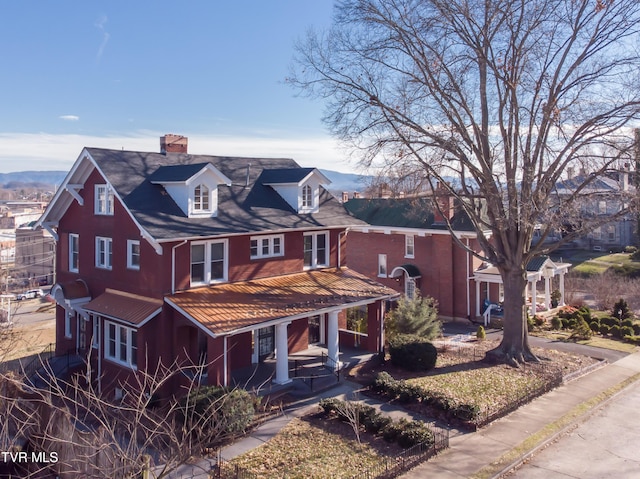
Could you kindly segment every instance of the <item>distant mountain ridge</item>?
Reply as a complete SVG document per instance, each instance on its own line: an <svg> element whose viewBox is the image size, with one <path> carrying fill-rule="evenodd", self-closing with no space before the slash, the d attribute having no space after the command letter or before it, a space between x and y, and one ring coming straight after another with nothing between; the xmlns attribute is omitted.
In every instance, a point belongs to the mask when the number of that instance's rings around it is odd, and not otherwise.
<svg viewBox="0 0 640 479"><path fill-rule="evenodd" d="M67 171L20 171L22 172L0 173L0 187L10 188L18 185L22 186L53 185L60 185L66 176ZM364 175L349 173L343 173L331 170L320 169L321 172L332 182L328 185L328 189L336 196L340 195L344 191L351 192L364 190L371 177Z"/></svg>
<svg viewBox="0 0 640 479"><path fill-rule="evenodd" d="M28 185L30 184L51 185L60 185L67 173L66 171L22 171L20 172L0 173L0 186L6 187L12 183L16 183Z"/></svg>

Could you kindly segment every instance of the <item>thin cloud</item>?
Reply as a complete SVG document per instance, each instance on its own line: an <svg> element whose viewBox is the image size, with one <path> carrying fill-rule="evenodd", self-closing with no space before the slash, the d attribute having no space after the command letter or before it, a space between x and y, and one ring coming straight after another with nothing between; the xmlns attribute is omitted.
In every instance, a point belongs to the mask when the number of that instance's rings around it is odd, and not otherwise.
<svg viewBox="0 0 640 479"><path fill-rule="evenodd" d="M160 151L159 137L166 133L146 130L139 130L126 135L100 136L90 135L31 133L0 133L0 172L31 170L69 170L84 146L137 151ZM254 136L216 135L191 134L186 131L177 133L183 134L189 138L189 153L211 155L286 158L292 158L302 166L310 166L346 172L354 172L354 166L346 161L344 152L341 152L334 140L327 136L308 136L297 138L282 136L275 136L268 138Z"/></svg>
<svg viewBox="0 0 640 479"><path fill-rule="evenodd" d="M100 61L111 35L106 31L105 26L108 20L107 15L103 15L96 21L95 25L102 34L102 41L100 45L96 56L96 60Z"/></svg>
<svg viewBox="0 0 640 479"><path fill-rule="evenodd" d="M77 121L80 119L79 116L73 115L63 115L59 116L59 119L67 121Z"/></svg>

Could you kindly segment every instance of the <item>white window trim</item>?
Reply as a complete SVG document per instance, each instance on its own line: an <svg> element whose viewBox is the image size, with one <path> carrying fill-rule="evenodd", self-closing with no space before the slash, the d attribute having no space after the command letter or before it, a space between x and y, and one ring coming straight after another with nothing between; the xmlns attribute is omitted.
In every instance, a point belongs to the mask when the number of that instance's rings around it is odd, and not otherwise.
<svg viewBox="0 0 640 479"><path fill-rule="evenodd" d="M406 236L405 234L405 258L409 258L411 259L415 258L415 237L416 236L407 234Z"/></svg>
<svg viewBox="0 0 640 479"><path fill-rule="evenodd" d="M208 213L212 211L211 194L211 187L204 183L198 183L193 189L193 212L197 214L200 213ZM199 202L196 196L196 191L199 187L200 189ZM206 197L207 208L203 208L203 199ZM205 190L203 193L203 189Z"/></svg>
<svg viewBox="0 0 640 479"><path fill-rule="evenodd" d="M134 270L140 270L140 240L127 240L127 269ZM136 244L138 247L138 265L133 264L133 248Z"/></svg>
<svg viewBox="0 0 640 479"><path fill-rule="evenodd" d="M386 278L388 274L387 259L387 255L385 254L379 254L378 257L378 277L385 278Z"/></svg>
<svg viewBox="0 0 640 479"><path fill-rule="evenodd" d="M312 269L328 267L330 263L330 239L329 232L325 231L323 232L304 233L304 237L312 237L312 251L311 249L312 256L311 261L311 265L304 265L304 270L308 270ZM325 237L325 263L318 263L318 256L317 239L320 235ZM303 249L304 247L304 238L303 240ZM304 250L303 253L304 256Z"/></svg>
<svg viewBox="0 0 640 479"><path fill-rule="evenodd" d="M194 282L191 278L191 258L189 265L190 265L189 270L190 286L199 286L218 283L223 283L228 281L228 263L229 259L228 242L227 238L222 240L202 241L192 242L190 246L198 245L202 244L205 245L204 252L205 250L204 263L204 281L200 282ZM211 279L211 244L222 243L223 245L224 256L223 261L223 278Z"/></svg>
<svg viewBox="0 0 640 479"><path fill-rule="evenodd" d="M125 367L137 370L137 365L132 361L133 357L132 344L132 332L138 333L136 329L121 325L117 323L104 320L104 357L105 359ZM124 361L119 358L120 340L120 336L123 329L126 333L126 360ZM115 356L111 356L110 352L109 343L111 339L110 330L111 325L115 326Z"/></svg>
<svg viewBox="0 0 640 479"><path fill-rule="evenodd" d="M251 242L256 241L257 243L257 252L256 256L250 253L250 259L259 259L284 256L284 234L279 234L277 235L268 235L254 236L250 237L250 249L251 247ZM268 253L264 254L262 250L262 243L265 239L268 241ZM274 252L274 244L276 239L280 239L280 252Z"/></svg>
<svg viewBox="0 0 640 479"><path fill-rule="evenodd" d="M92 340L91 344L92 348L97 349L99 348L100 340L100 316L91 314L90 316L92 321Z"/></svg>
<svg viewBox="0 0 640 479"><path fill-rule="evenodd" d="M314 205L314 191L311 185L307 184L302 186L301 193L301 203L302 209L313 209Z"/></svg>
<svg viewBox="0 0 640 479"><path fill-rule="evenodd" d="M72 311L65 310L65 315L64 332L65 338L69 338L68 339L72 338L72 334L71 321L73 313Z"/></svg>
<svg viewBox="0 0 640 479"><path fill-rule="evenodd" d="M101 269L112 270L113 250L113 243L112 238L96 236L95 249L95 266ZM105 261L103 264L100 259L100 252L101 244L104 244L105 250ZM111 254L109 254L109 244L111 247Z"/></svg>
<svg viewBox="0 0 640 479"><path fill-rule="evenodd" d="M94 191L94 213L97 215L105 215L112 216L114 213L114 196L112 188L107 184L96 184ZM101 190L104 190L104 200L100 199L100 194Z"/></svg>
<svg viewBox="0 0 640 479"><path fill-rule="evenodd" d="M79 234L71 233L69 234L68 253L68 270L71 272L79 273ZM73 260L74 250L73 246L74 242L74 238L76 247L75 249L77 257L77 263L74 269L73 264Z"/></svg>

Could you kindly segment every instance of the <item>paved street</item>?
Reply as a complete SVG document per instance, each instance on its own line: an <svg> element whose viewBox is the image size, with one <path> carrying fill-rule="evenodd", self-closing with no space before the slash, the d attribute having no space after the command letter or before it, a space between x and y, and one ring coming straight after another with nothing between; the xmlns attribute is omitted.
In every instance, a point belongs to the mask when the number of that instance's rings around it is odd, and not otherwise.
<svg viewBox="0 0 640 479"><path fill-rule="evenodd" d="M30 325L36 325L40 326L43 322L55 320L55 309L54 304L47 301L43 298L38 298L19 301L11 301L12 319L14 326L19 327Z"/></svg>
<svg viewBox="0 0 640 479"><path fill-rule="evenodd" d="M640 423L637 419L637 412L640 407L640 383L636 383L601 408L588 420L540 452L518 470L506 477L527 479L548 478L576 478L585 479L608 478L640 478L640 456L638 452L638 440L640 436Z"/></svg>

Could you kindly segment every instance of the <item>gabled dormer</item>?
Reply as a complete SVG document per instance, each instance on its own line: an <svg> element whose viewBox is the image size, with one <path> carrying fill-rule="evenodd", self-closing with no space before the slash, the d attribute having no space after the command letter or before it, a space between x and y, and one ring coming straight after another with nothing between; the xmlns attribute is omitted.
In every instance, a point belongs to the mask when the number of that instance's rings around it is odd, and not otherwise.
<svg viewBox="0 0 640 479"><path fill-rule="evenodd" d="M262 184L272 187L298 214L316 213L319 209L320 195L320 186L329 184L331 181L316 168L293 168L291 169L271 169L263 171L260 180Z"/></svg>
<svg viewBox="0 0 640 479"><path fill-rule="evenodd" d="M218 188L222 185L231 186L231 180L210 163L199 163L197 164L162 166L152 174L149 180L152 184L162 185L167 192L188 218L215 217L218 211Z"/></svg>

